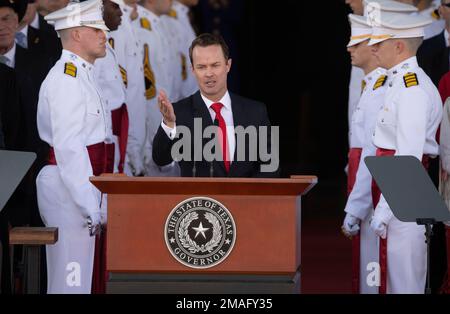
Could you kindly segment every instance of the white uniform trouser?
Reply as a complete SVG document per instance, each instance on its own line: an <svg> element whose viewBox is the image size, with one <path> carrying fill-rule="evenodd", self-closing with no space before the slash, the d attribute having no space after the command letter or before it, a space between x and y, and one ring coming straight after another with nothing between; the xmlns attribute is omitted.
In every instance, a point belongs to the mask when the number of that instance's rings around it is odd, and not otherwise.
<svg viewBox="0 0 450 314"><path fill-rule="evenodd" d="M47 166L42 169L37 178L37 193L39 209L42 220L47 227L58 227L58 241L53 245L46 246L48 285L47 293L52 294L87 294L91 293L95 238L90 236L86 224L86 220L82 215L80 210L72 200L70 195L60 177L57 166Z"/></svg>
<svg viewBox="0 0 450 314"><path fill-rule="evenodd" d="M378 241L379 237L370 229L370 219L371 215L369 215L361 222L360 231L360 294L378 294L378 288L377 283L372 283L372 272L375 270L371 268L367 269L369 264L379 262L379 245Z"/></svg>
<svg viewBox="0 0 450 314"><path fill-rule="evenodd" d="M397 218L393 217L388 226L387 259L387 294L423 294L425 289L426 281L427 257L427 250L425 240L425 230L424 226L420 226L415 223L407 223L399 221Z"/></svg>

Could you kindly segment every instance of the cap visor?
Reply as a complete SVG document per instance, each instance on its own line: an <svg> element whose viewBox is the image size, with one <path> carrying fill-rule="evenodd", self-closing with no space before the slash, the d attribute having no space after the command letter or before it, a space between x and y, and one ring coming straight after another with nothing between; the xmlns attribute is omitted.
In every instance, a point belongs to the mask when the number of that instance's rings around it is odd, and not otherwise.
<svg viewBox="0 0 450 314"><path fill-rule="evenodd" d="M369 38L361 38L363 39L352 40L348 43L347 48L354 46L365 41L371 39Z"/></svg>

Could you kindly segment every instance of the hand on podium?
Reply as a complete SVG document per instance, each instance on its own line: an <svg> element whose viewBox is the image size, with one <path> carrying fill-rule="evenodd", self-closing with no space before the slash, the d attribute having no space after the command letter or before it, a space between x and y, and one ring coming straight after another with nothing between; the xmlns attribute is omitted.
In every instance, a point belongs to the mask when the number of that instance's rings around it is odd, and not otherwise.
<svg viewBox="0 0 450 314"><path fill-rule="evenodd" d="M342 229L342 233L347 237L351 239L352 237L357 235L359 232L360 228L359 223L360 225L360 219L348 213L347 213L344 220L343 224L341 228Z"/></svg>

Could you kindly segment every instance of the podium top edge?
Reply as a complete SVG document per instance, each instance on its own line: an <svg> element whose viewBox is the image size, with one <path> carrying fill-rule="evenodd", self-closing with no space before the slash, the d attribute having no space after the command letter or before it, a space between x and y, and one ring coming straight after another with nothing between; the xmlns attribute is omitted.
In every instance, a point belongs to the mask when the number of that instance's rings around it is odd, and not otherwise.
<svg viewBox="0 0 450 314"><path fill-rule="evenodd" d="M189 183L201 182L206 183L226 183L230 184L235 183L237 184L242 183L269 184L275 183L276 184L293 184L297 183L308 184L317 184L318 180L317 176L308 176L310 175L302 176L296 175L289 178L230 178L216 177L212 178L208 177L130 177L125 175L107 174L102 175L89 178L91 182L125 182L129 181L138 182L152 182L154 183L159 182L170 183L168 182Z"/></svg>
<svg viewBox="0 0 450 314"><path fill-rule="evenodd" d="M91 182L103 193L114 194L195 194L200 193L214 195L280 195L291 196L306 195L317 183L319 179L315 176L294 176L290 178L213 178L167 177L130 177L123 175L102 175L102 176L90 178Z"/></svg>

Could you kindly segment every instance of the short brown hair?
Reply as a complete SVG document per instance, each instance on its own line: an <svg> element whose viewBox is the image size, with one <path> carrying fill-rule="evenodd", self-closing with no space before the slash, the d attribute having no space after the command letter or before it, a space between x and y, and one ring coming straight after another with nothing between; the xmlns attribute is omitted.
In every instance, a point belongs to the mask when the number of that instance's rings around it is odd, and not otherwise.
<svg viewBox="0 0 450 314"><path fill-rule="evenodd" d="M225 59L228 61L230 57L229 48L228 46L222 37L222 36L218 35L214 35L209 33L206 33L199 35L192 43L189 50L189 53L191 64L193 64L193 49L197 46L203 47L207 47L215 45L217 45L221 46Z"/></svg>

